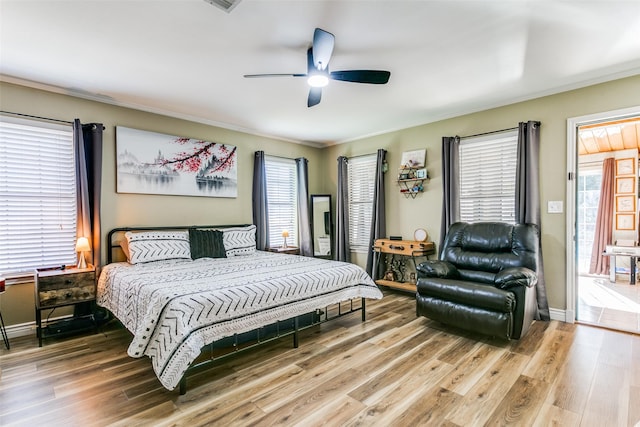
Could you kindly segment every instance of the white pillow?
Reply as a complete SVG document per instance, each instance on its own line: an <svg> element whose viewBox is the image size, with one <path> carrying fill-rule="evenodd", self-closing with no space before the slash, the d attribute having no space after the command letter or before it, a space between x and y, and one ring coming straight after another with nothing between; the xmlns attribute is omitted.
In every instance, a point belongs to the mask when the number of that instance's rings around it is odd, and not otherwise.
<svg viewBox="0 0 640 427"><path fill-rule="evenodd" d="M248 255L256 253L256 226L254 225L243 227L234 227L221 229L223 232L223 242L227 258L240 255Z"/></svg>
<svg viewBox="0 0 640 427"><path fill-rule="evenodd" d="M126 232L125 236L127 240L129 252L129 262L133 264L172 259L191 259L190 247L188 235L188 231L147 231L143 232Z"/></svg>

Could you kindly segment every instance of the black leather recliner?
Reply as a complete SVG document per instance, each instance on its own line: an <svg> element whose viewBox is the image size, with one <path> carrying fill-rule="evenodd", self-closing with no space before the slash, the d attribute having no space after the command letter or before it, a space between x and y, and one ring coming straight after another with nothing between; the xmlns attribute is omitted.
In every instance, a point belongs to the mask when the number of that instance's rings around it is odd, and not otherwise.
<svg viewBox="0 0 640 427"><path fill-rule="evenodd" d="M417 265L417 314L446 324L484 334L509 339L518 339L526 333L537 311L536 293L539 235L538 227L533 224L511 224L494 222L474 223L459 222L452 225L447 234L438 260L430 260Z"/></svg>

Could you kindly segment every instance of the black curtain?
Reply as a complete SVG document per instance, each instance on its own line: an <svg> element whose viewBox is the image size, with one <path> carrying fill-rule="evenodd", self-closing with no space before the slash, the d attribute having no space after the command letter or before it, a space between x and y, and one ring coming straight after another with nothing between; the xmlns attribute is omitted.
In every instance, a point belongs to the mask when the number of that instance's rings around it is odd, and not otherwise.
<svg viewBox="0 0 640 427"><path fill-rule="evenodd" d="M338 164L337 197L336 195L336 229L334 259L340 261L350 262L349 231L348 187L348 159L344 155L337 158Z"/></svg>
<svg viewBox="0 0 640 427"><path fill-rule="evenodd" d="M375 240L386 237L385 195L384 178L384 174L385 158L387 151L383 149L378 149L377 154L375 182L373 204L373 211L371 229L367 259L366 270L369 275L373 277L373 273L374 255L372 250Z"/></svg>
<svg viewBox="0 0 640 427"><path fill-rule="evenodd" d="M77 237L87 237L92 251L87 261L95 266L97 275L99 274L101 254L101 189L102 167L103 125L100 123L82 124L78 118L73 121L73 135L76 165L77 213Z"/></svg>
<svg viewBox="0 0 640 427"><path fill-rule="evenodd" d="M443 200L441 224L439 250L439 254L442 249L447 231L452 224L460 220L459 185L459 149L460 137L442 137L442 162Z"/></svg>
<svg viewBox="0 0 640 427"><path fill-rule="evenodd" d="M517 223L534 223L540 228L538 249L539 253L537 270L538 280L536 287L538 307L538 320L550 320L549 309L546 290L541 239L542 232L541 227L539 177L540 126L540 122L535 121L519 122L517 157L515 208L515 215Z"/></svg>
<svg viewBox="0 0 640 427"><path fill-rule="evenodd" d="M256 226L256 248L259 250L264 250L269 247L269 235L268 216L267 193L266 171L265 162L265 155L263 151L256 151L254 159L253 186L252 198L253 212L253 222Z"/></svg>
<svg viewBox="0 0 640 427"><path fill-rule="evenodd" d="M96 277L99 277L101 262L101 195L103 132L104 128L102 123L81 124L80 119L75 119L72 126L76 168L77 237L87 237L91 250L87 262L94 265L96 270ZM108 320L110 314L107 310L94 307L91 301L74 305L74 317L92 315L97 324L102 324Z"/></svg>
<svg viewBox="0 0 640 427"><path fill-rule="evenodd" d="M311 236L311 228L309 212L308 177L308 160L305 158L297 158L296 161L298 192L297 191L299 241L300 255L307 256L313 256L313 244Z"/></svg>

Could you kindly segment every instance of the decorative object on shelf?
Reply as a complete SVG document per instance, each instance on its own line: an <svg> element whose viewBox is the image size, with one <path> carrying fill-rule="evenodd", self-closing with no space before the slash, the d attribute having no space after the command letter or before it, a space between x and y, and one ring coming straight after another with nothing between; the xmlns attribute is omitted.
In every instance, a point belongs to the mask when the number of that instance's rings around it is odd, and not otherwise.
<svg viewBox="0 0 640 427"><path fill-rule="evenodd" d="M400 167L398 174L398 179L397 181L401 188L399 192L403 193L407 197L415 198L416 195L424 191L424 182L428 177L426 168L418 169L411 167Z"/></svg>
<svg viewBox="0 0 640 427"><path fill-rule="evenodd" d="M82 269L86 269L87 265L84 253L91 250L88 239L85 237L78 237L75 250L79 253L79 260L76 268Z"/></svg>
<svg viewBox="0 0 640 427"><path fill-rule="evenodd" d="M289 233L288 230L283 230L282 232L282 236L284 240L283 243L283 248L287 248L287 237L289 237Z"/></svg>
<svg viewBox="0 0 640 427"><path fill-rule="evenodd" d="M409 168L416 169L424 167L425 161L426 149L421 149L417 150L403 152L401 162L401 167L405 168Z"/></svg>
<svg viewBox="0 0 640 427"><path fill-rule="evenodd" d="M427 241L428 235L428 233L423 228L419 228L415 230L414 235L414 240L419 242L423 242Z"/></svg>
<svg viewBox="0 0 640 427"><path fill-rule="evenodd" d="M116 156L117 193L127 193L200 196L209 197L237 197L237 147L232 145L158 133L116 126Z"/></svg>

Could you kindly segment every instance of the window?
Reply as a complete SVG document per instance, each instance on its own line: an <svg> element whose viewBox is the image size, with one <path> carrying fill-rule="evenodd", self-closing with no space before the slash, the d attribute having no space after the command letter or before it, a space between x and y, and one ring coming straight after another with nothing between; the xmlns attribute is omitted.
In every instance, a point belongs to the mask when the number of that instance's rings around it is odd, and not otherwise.
<svg viewBox="0 0 640 427"><path fill-rule="evenodd" d="M289 233L287 240L287 245L292 246L298 246L298 224L297 220L298 216L297 197L297 177L295 160L266 156L265 161L267 188L269 235L269 245L275 247L282 246L284 242L282 235L283 230L287 230Z"/></svg>
<svg viewBox="0 0 640 427"><path fill-rule="evenodd" d="M351 250L357 252L368 252L370 243L371 225L373 210L373 201L375 185L375 178L377 155L373 154L371 155L349 158L348 165L349 241Z"/></svg>
<svg viewBox="0 0 640 427"><path fill-rule="evenodd" d="M465 140L460 142L459 152L460 182L460 220L468 222L493 221L501 221L511 223L515 223L515 191L517 156L517 131L511 131L498 134Z"/></svg>
<svg viewBox="0 0 640 427"><path fill-rule="evenodd" d="M577 217L578 239L578 271L585 274L589 272L593 242L595 234L598 207L600 198L600 190L602 178L602 167L599 163L596 167L592 167L580 165L580 171L577 181Z"/></svg>
<svg viewBox="0 0 640 427"><path fill-rule="evenodd" d="M75 242L76 238L76 216L75 165L72 132L71 126L57 125L31 120L17 119L0 116L0 272L11 273L30 271L38 267L76 264Z"/></svg>

